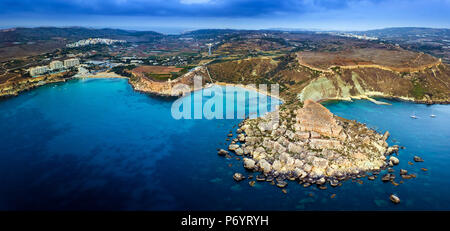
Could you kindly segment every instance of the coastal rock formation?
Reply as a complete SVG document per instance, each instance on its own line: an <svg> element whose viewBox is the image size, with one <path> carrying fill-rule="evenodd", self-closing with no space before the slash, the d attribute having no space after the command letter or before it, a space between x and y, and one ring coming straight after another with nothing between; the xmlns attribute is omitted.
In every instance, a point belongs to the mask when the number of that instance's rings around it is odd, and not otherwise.
<svg viewBox="0 0 450 231"><path fill-rule="evenodd" d="M341 118L334 115L322 105L311 100L306 100L302 108L284 108L256 119L247 119L239 125L245 137L245 149L250 150L244 159L244 165L246 169L262 172L266 175L283 179L298 179L304 182L320 184L330 181L337 185L337 181L342 179L349 175L356 176L363 172L379 170L387 165L386 158L388 147L385 137L359 123ZM231 149L237 150L237 144L232 144Z"/></svg>
<svg viewBox="0 0 450 231"><path fill-rule="evenodd" d="M21 92L29 90L47 84L51 83L64 82L71 78L76 73L72 71L65 71L67 72L62 72L54 74L46 75L33 78L27 78L20 80L13 80L4 82L0 84L0 97L6 97L17 96Z"/></svg>
<svg viewBox="0 0 450 231"><path fill-rule="evenodd" d="M197 76L201 84L203 85L207 79L203 77L206 76L206 70L204 66L200 66L195 68L189 72L180 77L173 80L162 81L155 81L142 75L134 75L129 79L129 83L133 86L134 90L138 91L157 95L161 96L178 97L182 95L190 92L194 90L194 81Z"/></svg>

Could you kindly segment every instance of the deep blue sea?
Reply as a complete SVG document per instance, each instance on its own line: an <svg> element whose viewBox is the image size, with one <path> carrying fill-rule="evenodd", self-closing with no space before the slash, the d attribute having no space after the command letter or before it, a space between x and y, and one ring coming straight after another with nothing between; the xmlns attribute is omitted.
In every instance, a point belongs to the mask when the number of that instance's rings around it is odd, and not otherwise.
<svg viewBox="0 0 450 231"><path fill-rule="evenodd" d="M417 174L417 178L408 180L398 186L383 182L365 180L362 185L350 180L343 183L342 187L321 190L315 187L304 188L296 183L290 181L285 194L278 188L267 183L256 183L255 187L250 187L247 180L237 183L231 178L234 172L245 172L240 161L217 156L217 148L227 148L226 135L242 120L204 119L176 120L171 115L172 100L154 97L134 91L125 79L88 79L48 85L21 94L20 96L0 101L0 210L214 210L450 210L450 170L447 166L450 161L450 107L441 105L428 106L402 102L390 101L391 106L376 105L367 101L342 102L325 105L333 112L341 116L363 122L381 132L389 130L391 134L390 143L407 147L399 153L400 166L395 167L397 174L401 167ZM389 201L390 193L398 194L402 202L396 206ZM426 162L407 165L414 155L420 155ZM415 120L408 117L413 113L420 118ZM427 168L427 173L420 169ZM435 118L428 117L433 113Z"/></svg>

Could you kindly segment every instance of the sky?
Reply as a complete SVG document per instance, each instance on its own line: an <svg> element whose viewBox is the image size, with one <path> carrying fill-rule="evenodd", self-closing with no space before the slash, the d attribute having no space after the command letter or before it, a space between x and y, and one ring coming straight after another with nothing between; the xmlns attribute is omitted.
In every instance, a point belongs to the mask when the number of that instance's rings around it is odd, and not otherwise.
<svg viewBox="0 0 450 231"><path fill-rule="evenodd" d="M450 0L301 0L0 0L0 28L17 27L56 26L60 27L77 26L100 28L116 28L140 30L154 30L165 33L174 33L188 30L206 28L261 29L283 28L288 29L329 30L364 30L391 27L419 27L450 28Z"/></svg>

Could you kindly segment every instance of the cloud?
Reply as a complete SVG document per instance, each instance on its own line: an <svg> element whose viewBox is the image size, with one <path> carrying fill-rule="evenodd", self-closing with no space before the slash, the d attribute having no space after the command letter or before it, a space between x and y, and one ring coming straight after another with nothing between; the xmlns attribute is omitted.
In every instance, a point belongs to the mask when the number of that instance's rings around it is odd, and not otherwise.
<svg viewBox="0 0 450 231"><path fill-rule="evenodd" d="M28 25L36 25L39 20L47 25L55 25L70 21L70 25L79 25L84 20L93 25L111 25L113 20L125 24L132 22L136 25L142 26L150 24L157 25L170 24L174 26L185 25L197 27L201 25L207 25L227 27L248 28L274 27L323 28L333 29L340 28L356 28L402 26L422 26L449 27L448 13L450 9L450 0L303 0L0 0L0 25Z"/></svg>
<svg viewBox="0 0 450 231"><path fill-rule="evenodd" d="M180 3L185 4L202 4L212 2L209 0L180 0Z"/></svg>
<svg viewBox="0 0 450 231"><path fill-rule="evenodd" d="M306 12L324 9L335 9L345 7L348 5L348 1L335 0L233 0L74 0L70 1L64 0L2 0L0 3L0 13L24 13L47 14L85 14L108 15L156 16L171 16L210 17L246 17L268 15L291 14L300 14ZM358 0L351 0L350 3Z"/></svg>

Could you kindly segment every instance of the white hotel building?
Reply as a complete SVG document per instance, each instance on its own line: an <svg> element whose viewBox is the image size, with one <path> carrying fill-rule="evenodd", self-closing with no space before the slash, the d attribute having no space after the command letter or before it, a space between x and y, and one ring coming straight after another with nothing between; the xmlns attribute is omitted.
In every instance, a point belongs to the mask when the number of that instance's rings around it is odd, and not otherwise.
<svg viewBox="0 0 450 231"><path fill-rule="evenodd" d="M38 67L34 67L30 69L30 75L34 77L34 76L38 76L46 73L50 70L49 69L47 66L36 66Z"/></svg>
<svg viewBox="0 0 450 231"><path fill-rule="evenodd" d="M63 62L59 61L52 61L49 65L50 69L53 70L63 69L64 67Z"/></svg>
<svg viewBox="0 0 450 231"><path fill-rule="evenodd" d="M79 59L75 58L70 59L64 60L64 67L67 68L68 68L79 65L80 64Z"/></svg>
<svg viewBox="0 0 450 231"><path fill-rule="evenodd" d="M35 77L46 74L51 71L60 70L66 69L71 67L78 66L80 63L79 59L75 58L70 59L64 60L64 63L56 60L51 62L48 66L41 66L33 67L29 69L29 72L32 77Z"/></svg>

